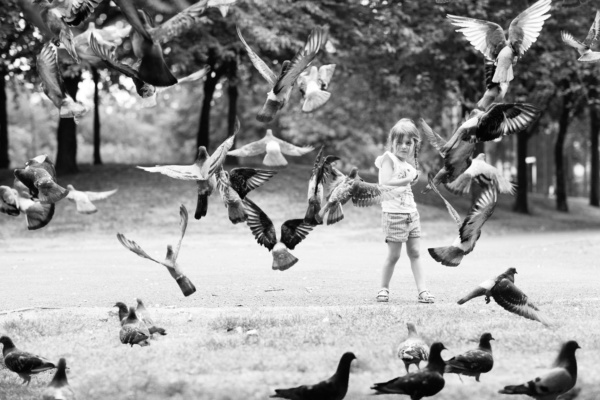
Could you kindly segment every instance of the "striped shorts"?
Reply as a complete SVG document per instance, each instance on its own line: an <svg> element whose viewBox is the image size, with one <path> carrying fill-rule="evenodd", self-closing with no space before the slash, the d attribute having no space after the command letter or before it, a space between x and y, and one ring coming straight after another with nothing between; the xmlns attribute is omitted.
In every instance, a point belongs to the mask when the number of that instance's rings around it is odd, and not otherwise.
<svg viewBox="0 0 600 400"><path fill-rule="evenodd" d="M385 236L385 242L397 242L404 243L410 238L419 238L421 234L420 219L418 211L410 213L392 213L382 212L382 226Z"/></svg>

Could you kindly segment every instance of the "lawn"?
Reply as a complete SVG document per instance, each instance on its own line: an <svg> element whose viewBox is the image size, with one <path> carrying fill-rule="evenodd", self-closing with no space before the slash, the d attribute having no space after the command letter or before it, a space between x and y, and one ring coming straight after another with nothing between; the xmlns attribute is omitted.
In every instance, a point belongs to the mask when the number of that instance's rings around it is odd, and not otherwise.
<svg viewBox="0 0 600 400"><path fill-rule="evenodd" d="M458 268L446 268L432 261L425 248L451 243L457 230L442 204L433 194L416 196L423 222L422 254L430 286L437 299L435 306L418 304L410 270L403 254L392 282L390 304L377 304L374 300L386 247L381 241L379 208L361 209L346 206L346 219L332 227L318 227L292 252L301 260L287 272L271 271L271 254L256 244L246 225L231 225L217 196L211 197L208 216L200 221L191 219L180 255L180 263L199 291L185 299L164 268L127 252L115 238L117 231L138 242L152 256L163 258L166 245L177 241L179 204L184 204L193 215L195 185L117 164L100 167L82 166L82 174L60 177L60 182L84 190L120 189L114 197L98 203L99 213L85 216L74 212L74 203L59 202L54 220L44 230L28 232L22 219L0 215L3 275L0 299L0 334L10 335L18 347L55 360L65 357L70 368L69 381L80 399L265 399L277 388L317 382L332 374L343 351L353 351L359 359L353 363L347 399L370 399L370 385L404 374L404 366L395 356L395 348L406 336L406 321L414 321L427 342L442 341L449 350L442 353L445 359L476 346L475 340L486 330L494 335L495 368L478 382L447 374L445 388L435 399L489 399L510 398L496 393L505 385L525 382L551 365L561 342L575 338L583 348L578 353L580 400L597 400L600 396L600 371L596 365L600 347L600 211L586 206L585 199L570 199L571 214L555 214L551 200L532 195L532 215L524 217L509 211L513 199L504 195L475 249ZM458 307L455 301L484 279L497 275L509 267L517 268L516 284L556 323L553 329L516 316L480 298ZM271 217L277 229L285 219L304 216L306 183L311 168L294 164L249 196ZM132 303L135 296L144 298L157 323L169 332L146 348L123 346L118 339L119 325L112 306L117 300ZM33 377L30 387L21 386L17 374L0 369L0 399L36 399L53 376L49 371ZM470 200L447 196L463 216ZM11 184L10 171L0 171L0 184ZM58 307L54 309L6 312L29 307ZM244 334L255 328L257 336ZM368 181L376 178L363 174Z"/></svg>

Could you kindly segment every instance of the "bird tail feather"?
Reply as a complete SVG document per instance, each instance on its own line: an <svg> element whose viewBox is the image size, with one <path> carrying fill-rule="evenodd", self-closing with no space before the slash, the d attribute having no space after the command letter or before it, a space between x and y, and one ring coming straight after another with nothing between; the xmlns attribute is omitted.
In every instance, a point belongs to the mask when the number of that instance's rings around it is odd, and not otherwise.
<svg viewBox="0 0 600 400"><path fill-rule="evenodd" d="M228 209L228 213L230 221L234 224L235 224L246 221L248 217L245 211L243 204L240 202L229 205Z"/></svg>
<svg viewBox="0 0 600 400"><path fill-rule="evenodd" d="M342 220L344 217L343 211L341 203L337 202L333 206L329 208L329 211L327 219L327 225L331 225L336 223Z"/></svg>
<svg viewBox="0 0 600 400"><path fill-rule="evenodd" d="M257 120L264 123L267 123L272 121L276 113L283 107L284 103L276 100L267 99L263 107L259 112L256 117Z"/></svg>
<svg viewBox="0 0 600 400"><path fill-rule="evenodd" d="M533 385L535 389L535 384L531 381L526 384L516 385L505 386L503 390L502 388L498 393L503 394L521 394L530 395L537 394L536 391L531 389L532 384Z"/></svg>
<svg viewBox="0 0 600 400"><path fill-rule="evenodd" d="M286 166L288 163L281 153L282 152L276 151L278 152L267 152L263 160L263 163L268 166Z"/></svg>
<svg viewBox="0 0 600 400"><path fill-rule="evenodd" d="M199 192L198 196L196 209L194 217L198 220L202 218L200 217L206 216L208 207L208 198L207 194L200 194Z"/></svg>
<svg viewBox="0 0 600 400"><path fill-rule="evenodd" d="M164 87L171 86L177 83L177 79L172 74L161 55L159 58L154 54L149 54L142 57L141 63L139 69L139 77L145 82L152 85Z"/></svg>
<svg viewBox="0 0 600 400"><path fill-rule="evenodd" d="M184 275L181 275L175 279L180 288L185 297L192 295L196 290L194 284L190 281L188 277Z"/></svg>
<svg viewBox="0 0 600 400"><path fill-rule="evenodd" d="M331 93L326 91L318 90L318 91L311 93L306 99L301 110L305 113L309 113L314 111L321 107L330 99Z"/></svg>
<svg viewBox="0 0 600 400"><path fill-rule="evenodd" d="M476 297L477 297L485 295L486 290L482 287L478 287L475 289L467 295L460 299L457 303L457 304L461 305L470 300Z"/></svg>
<svg viewBox="0 0 600 400"><path fill-rule="evenodd" d="M286 270L290 268L298 262L298 259L290 253L285 249L278 251L272 251L273 259L272 270L278 270L282 271Z"/></svg>
<svg viewBox="0 0 600 400"><path fill-rule="evenodd" d="M439 262L443 265L448 266L455 267L459 265L462 259L465 254L460 248L453 246L446 246L448 247L429 248L428 250L430 254L435 261Z"/></svg>
<svg viewBox="0 0 600 400"><path fill-rule="evenodd" d="M304 222L314 225L322 224L322 219L318 218L318 215L321 209L321 205L317 198L313 196L309 199L308 203L308 207L304 218Z"/></svg>
<svg viewBox="0 0 600 400"><path fill-rule="evenodd" d="M158 327L151 327L150 329L149 327L149 332L152 334L156 333L162 335L167 335L165 329Z"/></svg>

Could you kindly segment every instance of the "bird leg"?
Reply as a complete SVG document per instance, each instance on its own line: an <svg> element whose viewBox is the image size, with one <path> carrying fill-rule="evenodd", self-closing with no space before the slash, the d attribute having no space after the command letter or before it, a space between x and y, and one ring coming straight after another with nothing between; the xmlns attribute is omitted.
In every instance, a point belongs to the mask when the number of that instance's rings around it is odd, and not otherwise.
<svg viewBox="0 0 600 400"><path fill-rule="evenodd" d="M489 304L491 300L490 298L492 295L490 290L486 290L485 297L486 304Z"/></svg>
<svg viewBox="0 0 600 400"><path fill-rule="evenodd" d="M480 375L481 374L477 374L475 377L476 381L479 382L481 381L479 379Z"/></svg>
<svg viewBox="0 0 600 400"><path fill-rule="evenodd" d="M460 382L464 384L464 380L463 382L460 372L459 374L457 374L459 378L459 380L462 381Z"/></svg>

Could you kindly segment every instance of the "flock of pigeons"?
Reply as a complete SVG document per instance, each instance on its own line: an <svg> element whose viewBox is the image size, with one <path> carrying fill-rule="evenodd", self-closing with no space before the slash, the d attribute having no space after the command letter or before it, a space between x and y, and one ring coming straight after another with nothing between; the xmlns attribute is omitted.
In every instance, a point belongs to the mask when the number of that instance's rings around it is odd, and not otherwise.
<svg viewBox="0 0 600 400"><path fill-rule="evenodd" d="M449 246L428 249L431 256L445 266L458 266L464 256L473 251L484 224L493 213L499 193L514 194L514 187L497 169L486 163L484 154L473 157L476 143L500 139L525 129L539 116L540 110L531 104L502 102L514 76L513 67L536 40L546 19L550 17L551 0L539 0L516 17L510 24L507 40L503 29L495 23L452 15L447 17L485 57L486 92L466 120L448 140L435 133L422 118L417 126L443 159L443 168L430 177L424 193L432 190L442 198L459 229L459 237ZM148 172L163 174L175 179L196 181L197 203L194 218L200 219L208 214L208 197L217 189L233 224L246 222L257 242L272 253L274 270L287 270L299 261L290 253L316 226L335 224L344 218L342 206L349 202L359 207L371 206L401 196L404 189L365 182L354 167L347 176L332 165L340 158L318 151L308 186L305 218L289 219L282 224L279 240L272 220L247 195L275 175L277 171L249 168L223 169L226 155L242 157L266 153L264 164L268 166L285 166L287 162L281 153L298 157L315 149L311 147L298 147L277 138L268 129L265 138L236 150L230 150L241 127L237 120L235 130L211 155L200 145L194 164L138 167ZM161 44L182 33L204 13L206 7L220 7L223 13L237 0L201 0L156 28L145 10L136 10L128 0L114 0L131 26L121 29L109 27L99 30L92 27L74 38L69 27L82 23L102 0L33 0L39 10L32 10L26 0L20 0L25 16L51 37L37 57L37 66L46 93L60 111L61 118L80 118L87 110L67 94L63 86L56 46L61 45L75 62L103 63L132 79L141 98L155 97L158 88L171 86L188 78L176 79L163 59ZM490 333L482 333L478 348L444 361L440 353L446 348L438 341L429 346L418 336L414 324L408 323L409 337L399 347L398 356L405 364L407 375L371 386L377 394L405 394L416 400L439 393L444 387L444 372L472 376L479 382L480 375L492 371L493 361ZM275 73L247 44L238 28L237 33L253 65L270 84L267 98L256 119L267 124L289 100L296 83L303 96L302 112L312 112L324 105L331 96L327 89L335 69L335 63L318 67L311 65L327 41L328 31L317 27L310 34L304 46L292 59L282 62L280 73ZM66 198L75 202L79 213L93 213L98 211L92 202L113 195L117 190L97 193L76 191L71 184L64 188L57 183L54 167L46 155L39 155L15 171L14 187L0 186L0 211L12 216L26 215L28 229L39 229L47 225L53 217L56 202ZM522 385L506 386L500 394L525 394L540 400L552 400L572 389L577 380L576 341L564 342L551 371ZM553 325L514 283L515 269L510 267L505 273L483 282L458 301L459 305L482 295L488 304L491 298L508 311L548 326ZM33 374L56 368L56 375L44 393L44 399L73 399L74 395L67 382L65 358L56 365L44 358L17 349L9 337L2 335L4 365L29 383ZM334 376L315 385L276 390L274 397L293 399L343 399L347 393L351 362L357 357L350 352L343 354ZM155 325L141 299L135 308L119 302L120 339L123 344L147 346L153 334L166 335L166 330ZM186 297L197 290L176 262L188 222L188 210L180 205L180 238L175 248L168 244L164 262L152 258L135 242L118 233L117 237L123 246L138 255L165 266ZM600 62L600 54L591 50L599 35L600 15L598 11L588 37L581 43L564 31L563 41L578 50L582 62ZM474 182L482 187L464 220L436 188L441 183L452 193L464 195L469 193ZM115 59L115 48L129 33L138 62L129 65ZM427 367L409 373L409 365L427 361ZM204 69L193 75L196 79L209 72Z"/></svg>

